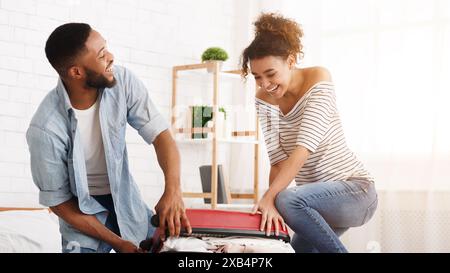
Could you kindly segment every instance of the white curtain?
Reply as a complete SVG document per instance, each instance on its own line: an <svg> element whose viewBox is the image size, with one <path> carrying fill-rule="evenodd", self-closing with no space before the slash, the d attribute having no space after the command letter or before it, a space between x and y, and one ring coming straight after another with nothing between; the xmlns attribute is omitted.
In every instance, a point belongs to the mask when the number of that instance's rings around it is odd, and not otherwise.
<svg viewBox="0 0 450 273"><path fill-rule="evenodd" d="M450 0L339 0L302 0L266 1L262 0L261 11L277 11L299 22L304 28L305 57L300 66L323 66L329 69L336 85L337 101L348 143L375 177L380 197L380 205L375 217L366 226L354 229L344 236L344 240L350 251L413 252L450 252L450 201L450 156L450 91L448 86L450 74Z"/></svg>

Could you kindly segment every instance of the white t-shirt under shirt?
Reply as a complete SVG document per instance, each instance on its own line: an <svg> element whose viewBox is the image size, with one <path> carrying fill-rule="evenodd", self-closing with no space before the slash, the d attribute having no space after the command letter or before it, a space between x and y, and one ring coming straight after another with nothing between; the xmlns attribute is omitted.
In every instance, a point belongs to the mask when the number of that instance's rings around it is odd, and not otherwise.
<svg viewBox="0 0 450 273"><path fill-rule="evenodd" d="M272 105L260 99L256 98L256 106L271 163L273 165L288 158L294 149L300 145L310 150L310 155L294 179L297 185L301 185L312 182L346 180L364 180L374 182L373 178L356 156L347 146L338 112L336 107L334 85L330 82L319 82L309 89L305 94L288 113L283 114L278 106Z"/></svg>
<svg viewBox="0 0 450 273"><path fill-rule="evenodd" d="M88 109L84 110L79 110L74 108L77 120L78 132L79 132L84 152L88 184L90 195L103 195L111 193L106 164L105 155L99 118L99 97L95 104Z"/></svg>

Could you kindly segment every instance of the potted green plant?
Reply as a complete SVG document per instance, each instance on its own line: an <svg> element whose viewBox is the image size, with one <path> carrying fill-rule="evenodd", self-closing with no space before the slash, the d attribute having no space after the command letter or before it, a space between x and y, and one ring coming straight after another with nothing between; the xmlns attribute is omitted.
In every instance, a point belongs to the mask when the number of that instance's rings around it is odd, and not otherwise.
<svg viewBox="0 0 450 273"><path fill-rule="evenodd" d="M204 51L201 57L202 61L203 62L220 61L219 67L221 67L223 61L225 61L228 59L228 55L226 51L223 49L219 47L210 47ZM212 65L209 65L207 69L208 69L208 72L212 72L214 68L213 67Z"/></svg>

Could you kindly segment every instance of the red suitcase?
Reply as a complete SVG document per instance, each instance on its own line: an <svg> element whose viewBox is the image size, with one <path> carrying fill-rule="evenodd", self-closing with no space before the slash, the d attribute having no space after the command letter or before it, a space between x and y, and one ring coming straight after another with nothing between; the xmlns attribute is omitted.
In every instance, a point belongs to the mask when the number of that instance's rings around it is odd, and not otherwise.
<svg viewBox="0 0 450 273"><path fill-rule="evenodd" d="M286 242L291 241L287 231L279 230L279 236L275 235L275 229L273 226L270 236L266 236L265 231L261 231L259 230L261 218L261 214L253 214L246 212L204 209L186 209L186 214L190 222L192 229L192 234L187 234L186 230L181 231L180 236L205 237L223 237L236 236L259 237L282 240ZM162 246L162 242L160 240L160 229L157 228L152 239L143 241L141 242L140 247L145 250L158 253ZM152 218L152 223L156 228L159 224L159 218L155 214Z"/></svg>

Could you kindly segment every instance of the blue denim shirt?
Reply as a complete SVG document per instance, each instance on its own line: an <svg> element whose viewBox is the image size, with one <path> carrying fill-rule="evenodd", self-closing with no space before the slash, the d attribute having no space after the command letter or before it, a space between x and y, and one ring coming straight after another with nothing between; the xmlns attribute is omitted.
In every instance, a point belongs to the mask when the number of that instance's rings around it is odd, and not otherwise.
<svg viewBox="0 0 450 273"><path fill-rule="evenodd" d="M138 188L129 170L125 136L127 122L140 134L147 143L151 144L160 133L169 128L168 123L157 110L150 98L147 90L142 82L131 72L123 67L115 66L114 73L117 83L114 87L99 90L100 102L99 115L108 175L112 194L122 238L131 241L137 245L142 240L146 238L149 230L149 219L152 212L142 199ZM107 212L89 193L84 155L79 133L77 127L77 120L66 90L60 78L57 85L44 99L38 108L27 131L26 136L31 158L31 169L33 180L39 190L39 203L45 206L55 206L77 196L80 210L86 214L94 215L104 224L106 220ZM97 249L100 241L81 233L60 218L60 232L65 240L86 248Z"/></svg>

